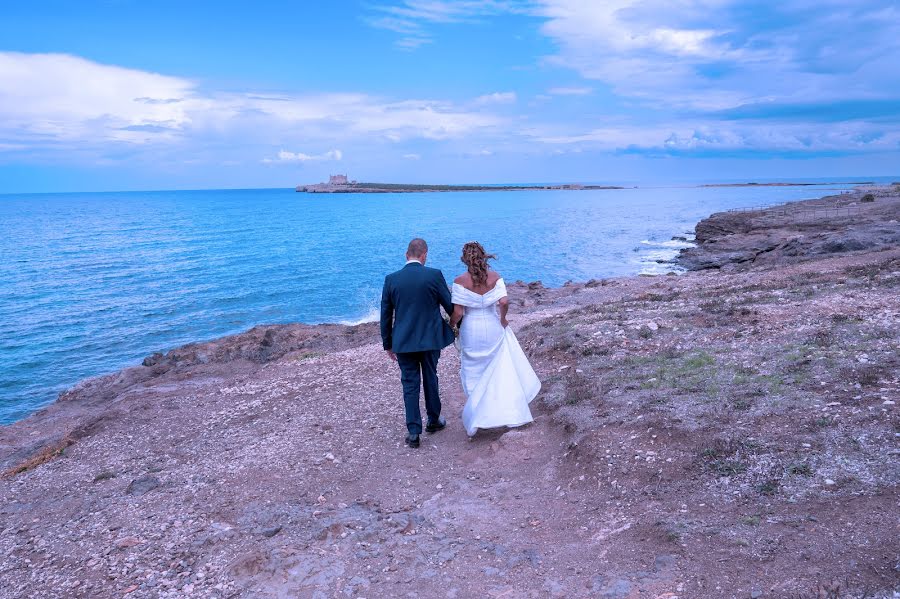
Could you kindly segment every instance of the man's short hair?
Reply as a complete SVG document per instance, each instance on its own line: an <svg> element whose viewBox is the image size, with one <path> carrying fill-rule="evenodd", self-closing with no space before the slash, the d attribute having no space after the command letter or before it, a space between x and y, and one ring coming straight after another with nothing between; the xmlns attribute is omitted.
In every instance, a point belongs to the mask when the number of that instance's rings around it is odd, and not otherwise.
<svg viewBox="0 0 900 599"><path fill-rule="evenodd" d="M407 255L412 258L419 258L426 254L429 249L425 240L420 238L416 238L411 240L408 246Z"/></svg>

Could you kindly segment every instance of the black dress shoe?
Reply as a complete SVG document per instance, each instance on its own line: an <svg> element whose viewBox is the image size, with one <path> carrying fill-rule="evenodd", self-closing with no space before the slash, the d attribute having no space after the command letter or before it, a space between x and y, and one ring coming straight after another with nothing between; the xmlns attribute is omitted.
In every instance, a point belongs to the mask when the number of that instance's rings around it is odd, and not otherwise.
<svg viewBox="0 0 900 599"><path fill-rule="evenodd" d="M443 417L439 417L436 423L428 423L425 428L425 432L432 433L442 430L446 426L446 422Z"/></svg>
<svg viewBox="0 0 900 599"><path fill-rule="evenodd" d="M408 434L405 439L405 444L412 448L418 448L420 445L419 434Z"/></svg>

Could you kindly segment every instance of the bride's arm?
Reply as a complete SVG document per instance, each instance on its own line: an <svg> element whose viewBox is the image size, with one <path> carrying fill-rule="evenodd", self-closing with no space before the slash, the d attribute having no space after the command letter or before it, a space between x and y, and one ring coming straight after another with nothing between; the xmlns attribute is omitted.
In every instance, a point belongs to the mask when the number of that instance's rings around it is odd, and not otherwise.
<svg viewBox="0 0 900 599"><path fill-rule="evenodd" d="M499 313L501 324L505 329L508 325L507 316L509 305L508 297L502 297L498 302L499 309Z"/></svg>
<svg viewBox="0 0 900 599"><path fill-rule="evenodd" d="M450 323L452 327L456 327L462 319L464 315L464 307L458 304L454 304L453 311L450 318Z"/></svg>

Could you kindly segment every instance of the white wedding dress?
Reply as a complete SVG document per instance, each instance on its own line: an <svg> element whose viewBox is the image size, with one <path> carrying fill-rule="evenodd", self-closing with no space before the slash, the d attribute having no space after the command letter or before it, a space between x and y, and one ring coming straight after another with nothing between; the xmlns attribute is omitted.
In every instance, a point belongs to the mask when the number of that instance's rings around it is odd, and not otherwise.
<svg viewBox="0 0 900 599"><path fill-rule="evenodd" d="M539 391L541 384L511 329L501 325L497 304L500 299L507 296L505 284L501 277L491 291L480 295L456 283L452 287L452 302L466 308L460 328L460 355L462 384L467 396L462 418L467 432L471 437L480 429L505 426L514 427L534 421L528 405Z"/></svg>

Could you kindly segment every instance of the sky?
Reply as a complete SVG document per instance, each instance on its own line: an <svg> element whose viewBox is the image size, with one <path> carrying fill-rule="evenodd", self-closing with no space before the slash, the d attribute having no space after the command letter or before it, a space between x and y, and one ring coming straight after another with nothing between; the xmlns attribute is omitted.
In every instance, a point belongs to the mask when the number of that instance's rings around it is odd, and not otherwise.
<svg viewBox="0 0 900 599"><path fill-rule="evenodd" d="M426 0L235 1L223 0L31 0L0 3L0 193L222 188L291 187L343 172L360 181L427 183L525 183L548 182L636 183L766 180L900 175L900 5L894 0Z"/></svg>

